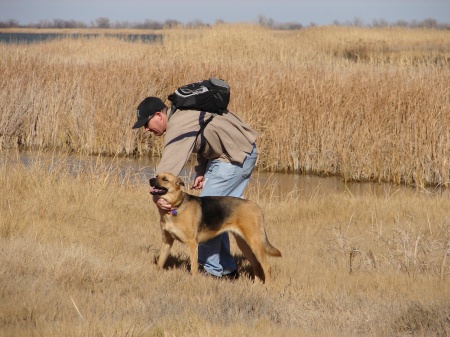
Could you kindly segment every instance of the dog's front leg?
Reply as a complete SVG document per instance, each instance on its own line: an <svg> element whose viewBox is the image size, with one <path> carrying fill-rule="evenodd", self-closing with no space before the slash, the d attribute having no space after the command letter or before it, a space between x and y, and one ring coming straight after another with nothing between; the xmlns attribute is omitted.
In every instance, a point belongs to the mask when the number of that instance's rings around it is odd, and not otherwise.
<svg viewBox="0 0 450 337"><path fill-rule="evenodd" d="M159 258L158 257L157 266L159 268L163 268L166 261L169 255L172 246L174 241L174 239L169 232L168 232L164 230L162 232L162 241Z"/></svg>
<svg viewBox="0 0 450 337"><path fill-rule="evenodd" d="M194 240L189 240L187 243L189 250L191 266L191 274L195 275L196 274L198 273L198 245L196 241Z"/></svg>

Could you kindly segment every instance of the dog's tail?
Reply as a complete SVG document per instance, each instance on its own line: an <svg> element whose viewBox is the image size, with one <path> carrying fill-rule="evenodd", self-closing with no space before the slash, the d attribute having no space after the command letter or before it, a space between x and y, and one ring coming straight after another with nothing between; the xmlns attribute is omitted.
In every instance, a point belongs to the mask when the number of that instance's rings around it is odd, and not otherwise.
<svg viewBox="0 0 450 337"><path fill-rule="evenodd" d="M261 232L264 248L264 250L268 255L276 257L280 257L282 256L281 252L270 243L268 239L266 231L264 222L264 218L262 212L261 213L261 219L260 221L262 222L263 226L261 226Z"/></svg>
<svg viewBox="0 0 450 337"><path fill-rule="evenodd" d="M267 254L271 256L280 257L282 256L281 252L271 244L270 243L267 239L267 236L266 238L264 247Z"/></svg>

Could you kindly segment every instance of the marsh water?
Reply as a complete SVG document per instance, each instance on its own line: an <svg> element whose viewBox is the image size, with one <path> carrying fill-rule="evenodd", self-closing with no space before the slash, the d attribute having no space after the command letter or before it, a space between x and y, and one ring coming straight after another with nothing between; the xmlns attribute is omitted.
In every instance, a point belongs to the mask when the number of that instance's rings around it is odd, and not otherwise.
<svg viewBox="0 0 450 337"><path fill-rule="evenodd" d="M380 197L393 195L402 192L421 192L432 195L441 195L450 196L450 189L441 187L415 188L387 183L365 182L345 182L341 176L327 176L323 177L315 175L307 174L264 172L255 169L247 189L252 189L257 193L280 198L290 196L313 196L319 194L342 193L357 196L371 195ZM155 158L134 158L68 155L56 153L47 153L27 151L14 152L2 151L0 155L0 166L19 161L25 165L29 166L37 163L51 169L55 167L59 170L66 170L75 175L85 172L103 172L107 171L117 175L131 184L138 185L147 185L149 180L153 175L159 159ZM181 176L192 182L194 177L192 165L187 165Z"/></svg>
<svg viewBox="0 0 450 337"><path fill-rule="evenodd" d="M141 41L139 42L153 43L162 41L162 34L116 34L110 33L106 34L84 33L83 34L79 33L62 34L60 33L10 33L0 32L0 43L6 43L10 44L17 43L36 43L54 40L84 38L95 38L101 36L110 37L132 42Z"/></svg>

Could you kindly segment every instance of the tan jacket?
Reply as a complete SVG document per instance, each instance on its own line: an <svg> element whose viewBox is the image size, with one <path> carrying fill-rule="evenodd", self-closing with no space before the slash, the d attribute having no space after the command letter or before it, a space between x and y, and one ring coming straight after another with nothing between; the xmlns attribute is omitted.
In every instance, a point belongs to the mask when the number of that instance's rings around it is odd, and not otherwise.
<svg viewBox="0 0 450 337"><path fill-rule="evenodd" d="M230 112L223 115L216 115L208 124L203 131L199 135L200 125L209 119L211 115L210 113L191 110L177 110L174 114L168 117L166 132L164 138L164 147L161 160L156 169L156 174L163 172L169 172L176 175L180 174L184 166L192 153L197 153L197 164L195 168L196 175L202 175L205 173L207 161L213 159L217 159L238 164L242 164L247 154L251 152L257 137L258 133L250 128L250 126L235 115ZM199 152L203 147L203 151Z"/></svg>

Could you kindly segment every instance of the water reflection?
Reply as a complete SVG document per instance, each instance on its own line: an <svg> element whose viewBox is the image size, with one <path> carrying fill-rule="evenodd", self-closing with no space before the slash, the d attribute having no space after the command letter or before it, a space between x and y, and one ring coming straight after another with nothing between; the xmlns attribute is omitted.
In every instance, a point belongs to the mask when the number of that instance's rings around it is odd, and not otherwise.
<svg viewBox="0 0 450 337"><path fill-rule="evenodd" d="M11 44L18 43L34 43L71 38L71 39L82 38L95 38L101 36L109 37L127 41L132 42L142 42L149 43L162 42L162 34L114 34L112 33L106 34L84 33L86 34L74 33L67 34L57 33L0 33L0 42L5 43Z"/></svg>
<svg viewBox="0 0 450 337"><path fill-rule="evenodd" d="M406 187L393 185L394 184L366 182L362 183L355 182L345 183L341 177L335 176L320 177L314 175L306 174L268 173L266 172L256 173L256 178L259 182L272 187L277 195L284 195L292 193L307 195L335 193L346 193L352 195L374 195L378 196L391 195L399 189L407 189Z"/></svg>
<svg viewBox="0 0 450 337"><path fill-rule="evenodd" d="M282 197L290 194L311 196L316 194L345 193L356 196L368 195L375 196L389 196L402 191L414 191L414 188L386 183L362 182L345 183L342 178L337 176L323 177L305 174L262 172L255 171L252 176L248 188L262 192L267 195L272 195L276 197ZM3 151L0 157L0 165L19 161L27 166L35 164L43 165L50 170L54 168L66 170L75 175L88 172L101 172L106 170L118 174L119 178L124 180L128 183L138 185L143 184L147 185L149 180L153 175L159 159L142 158L138 159L130 158L115 158L96 156L83 156L24 151L20 152L11 152ZM419 191L432 195L441 195L450 196L450 189L430 187ZM194 178L192 165L188 165L180 175L192 183Z"/></svg>

